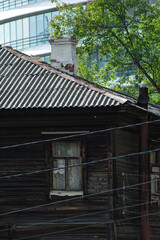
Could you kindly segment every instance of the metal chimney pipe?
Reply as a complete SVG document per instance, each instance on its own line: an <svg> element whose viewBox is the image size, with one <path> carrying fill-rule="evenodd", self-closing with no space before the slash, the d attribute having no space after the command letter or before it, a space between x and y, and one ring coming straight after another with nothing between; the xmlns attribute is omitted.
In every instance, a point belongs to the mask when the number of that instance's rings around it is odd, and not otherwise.
<svg viewBox="0 0 160 240"><path fill-rule="evenodd" d="M137 102L139 106L140 106L147 109L148 107L149 98L148 93L148 89L146 85L142 83L139 87L139 93L138 102Z"/></svg>

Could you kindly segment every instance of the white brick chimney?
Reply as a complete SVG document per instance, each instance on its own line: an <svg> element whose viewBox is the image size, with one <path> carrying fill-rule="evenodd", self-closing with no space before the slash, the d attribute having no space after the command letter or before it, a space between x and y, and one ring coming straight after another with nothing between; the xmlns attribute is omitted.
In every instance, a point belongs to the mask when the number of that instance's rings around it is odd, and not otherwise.
<svg viewBox="0 0 160 240"><path fill-rule="evenodd" d="M51 45L51 62L53 67L64 72L66 72L73 75L77 75L78 64L76 52L76 47L77 41L72 37L54 37L49 40L49 41Z"/></svg>

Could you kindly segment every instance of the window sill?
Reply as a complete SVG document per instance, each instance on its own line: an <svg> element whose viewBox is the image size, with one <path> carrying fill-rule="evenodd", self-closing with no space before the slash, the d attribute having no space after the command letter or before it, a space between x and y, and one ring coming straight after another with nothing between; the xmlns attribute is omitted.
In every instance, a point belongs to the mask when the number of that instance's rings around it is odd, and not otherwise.
<svg viewBox="0 0 160 240"><path fill-rule="evenodd" d="M50 199L52 195L53 196L71 196L69 197L76 196L83 196L83 191L67 191L63 190L65 191L59 190L51 190L50 193Z"/></svg>

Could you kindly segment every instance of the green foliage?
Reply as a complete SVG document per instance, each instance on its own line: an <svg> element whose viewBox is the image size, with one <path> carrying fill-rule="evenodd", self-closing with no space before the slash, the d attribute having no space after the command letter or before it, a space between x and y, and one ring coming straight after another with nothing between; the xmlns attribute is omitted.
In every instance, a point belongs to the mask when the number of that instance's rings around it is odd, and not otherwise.
<svg viewBox="0 0 160 240"><path fill-rule="evenodd" d="M120 90L128 94L137 95L138 84L142 82L146 83L149 88L151 102L160 103L159 92L160 94L160 8L160 3L158 0L156 4L148 4L149 1L135 0L123 0L119 1L115 0L94 0L92 1L88 0L86 5L81 4L71 5L62 4L57 6L60 12L60 15L54 17L50 23L52 28L52 36L74 36L80 43L78 48L79 58L81 61L79 64L79 74L89 80L97 82L105 86ZM89 56L97 50L97 46L100 57L106 56L108 57L104 68L99 69L96 62L93 63L92 67L89 67Z"/></svg>
<svg viewBox="0 0 160 240"><path fill-rule="evenodd" d="M88 55L87 53L82 55L78 54L78 60L79 64L77 65L79 65L78 70L78 75L85 79L90 80L88 81L92 81L98 84L105 85L104 78L102 82L101 78L101 74L99 70L99 68L98 61L96 60L92 61L91 65L90 63L89 65L90 59L89 53Z"/></svg>

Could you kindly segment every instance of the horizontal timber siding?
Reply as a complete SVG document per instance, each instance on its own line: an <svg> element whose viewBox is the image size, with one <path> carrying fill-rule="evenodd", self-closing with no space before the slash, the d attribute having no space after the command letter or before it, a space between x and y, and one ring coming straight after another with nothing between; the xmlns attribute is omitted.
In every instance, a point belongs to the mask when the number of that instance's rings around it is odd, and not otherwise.
<svg viewBox="0 0 160 240"><path fill-rule="evenodd" d="M115 196L114 200L115 208L120 207L120 210L115 211L117 221L124 218L124 221L119 222L116 224L117 236L117 240L128 240L128 236L130 240L138 240L140 236L140 224L139 220L125 221L125 218L133 217L139 214L139 207L129 207L133 205L139 204L139 187L134 187L127 189L124 187L132 185L139 183L139 156L130 156L132 157L127 157L120 159L115 160L114 167L114 188L125 188L123 189L115 192L114 195ZM117 156L121 156L126 154L139 152L139 137L137 133L132 130L131 132L124 130L115 131L114 136L115 145L114 146L114 154Z"/></svg>
<svg viewBox="0 0 160 240"><path fill-rule="evenodd" d="M111 229L109 225L104 223L111 220L111 213L107 212L110 195L106 194L102 194L90 197L58 204L53 203L57 201L66 200L66 197L56 197L52 200L49 199L47 177L47 173L37 173L39 174L26 175L9 179L4 179L0 181L0 213L4 213L34 206L41 204L51 203L51 205L8 215L0 216L0 222L1 228L6 229L3 233L0 230L0 239L7 240L11 235L11 239L17 239L23 237L28 237L39 234L49 233L45 236L36 238L42 240L53 239L56 235L56 239L62 239L62 234L57 235L56 231L67 231L63 235L63 239L81 239L95 239L103 240L110 236ZM33 117L29 116L21 115L19 119L16 114L12 119L8 118L9 123L4 117L1 130L1 146L6 146L33 141L46 139L41 133L43 131L91 131L106 128L104 119L102 114L96 115L97 119L93 113L88 115L88 120L86 115L81 115L76 113L71 115L66 115L65 119L63 115L56 116L52 114L43 115L38 117L33 114ZM41 144L30 145L8 150L2 150L0 156L0 162L1 166L0 171L1 176L9 175L40 170L48 167L46 163L46 144L40 143ZM109 187L108 162L102 162L84 167L84 195L98 193L102 191L106 191ZM102 159L107 157L107 138L105 133L84 138L86 152L85 161L89 162ZM49 221L54 221L55 223L40 224ZM72 229L82 227L82 230L72 230ZM66 221L65 218L72 218ZM59 218L61 221L56 223ZM87 227L93 224L93 227Z"/></svg>

